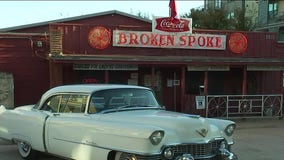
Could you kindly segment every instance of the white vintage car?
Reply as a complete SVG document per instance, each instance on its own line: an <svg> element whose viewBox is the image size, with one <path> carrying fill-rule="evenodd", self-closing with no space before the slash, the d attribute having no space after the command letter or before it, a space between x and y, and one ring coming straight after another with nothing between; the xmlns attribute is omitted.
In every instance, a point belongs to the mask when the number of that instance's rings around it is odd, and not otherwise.
<svg viewBox="0 0 284 160"><path fill-rule="evenodd" d="M37 158L37 153L43 152L67 159L86 160L236 160L237 156L230 151L231 147L234 142L232 136L236 126L233 121L203 118L197 115L192 115L168 111L159 105L151 89L143 87L126 85L109 85L69 85L56 87L47 91L36 105L31 105L18 107L12 110L8 110L3 106L0 107L0 138L17 144L19 152L22 158L31 160Z"/></svg>

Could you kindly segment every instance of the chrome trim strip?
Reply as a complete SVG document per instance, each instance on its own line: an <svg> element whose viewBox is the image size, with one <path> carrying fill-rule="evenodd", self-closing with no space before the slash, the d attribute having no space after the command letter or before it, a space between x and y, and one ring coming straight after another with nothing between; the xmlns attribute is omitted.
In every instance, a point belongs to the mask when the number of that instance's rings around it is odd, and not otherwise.
<svg viewBox="0 0 284 160"><path fill-rule="evenodd" d="M2 141L4 143L10 144L14 144L13 139L7 139L0 137L0 141Z"/></svg>
<svg viewBox="0 0 284 160"><path fill-rule="evenodd" d="M119 149L115 148L100 146L98 145L94 142L93 141L79 142L68 140L58 138L54 138L54 140L56 140L71 143L85 145L93 147L96 147L101 149L118 151L122 152L135 154L143 156L150 156L161 155L163 150L167 147L170 146L182 145L197 144L206 144L211 142L221 140L225 140L226 142L226 139L221 137L217 137L206 141L187 143L175 143L169 144L162 146L161 150L159 152L155 153L149 153L139 152L135 152L128 150ZM198 156L194 158L211 158L217 155L215 153L214 155L206 156Z"/></svg>
<svg viewBox="0 0 284 160"><path fill-rule="evenodd" d="M43 145L45 152L48 152L46 142L46 126L47 120L49 117L49 115L47 115L44 120L43 129L43 134L42 132L43 136L42 134L43 141Z"/></svg>
<svg viewBox="0 0 284 160"><path fill-rule="evenodd" d="M97 147L98 148L113 151L111 150L118 151L127 153L138 154L136 155L146 156L150 156L161 155L162 152L161 151L156 153L152 153L136 152L128 150L118 149L117 148L105 147L97 145L95 142L79 142L68 140L61 139L57 138L54 138L55 140L62 141L70 143L85 145L93 147Z"/></svg>
<svg viewBox="0 0 284 160"><path fill-rule="evenodd" d="M233 140L232 142L228 142L229 147L230 145L234 145L235 143Z"/></svg>
<svg viewBox="0 0 284 160"><path fill-rule="evenodd" d="M170 146L181 145L196 144L204 144L209 143L213 141L221 140L225 140L226 142L226 139L222 137L215 137L215 138L204 141L195 142L185 143L172 143L164 145L165 146Z"/></svg>

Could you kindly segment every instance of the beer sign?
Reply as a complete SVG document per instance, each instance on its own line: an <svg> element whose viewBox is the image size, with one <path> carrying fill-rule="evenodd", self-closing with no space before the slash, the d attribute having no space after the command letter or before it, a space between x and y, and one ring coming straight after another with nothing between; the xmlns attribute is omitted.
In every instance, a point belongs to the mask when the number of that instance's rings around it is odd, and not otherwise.
<svg viewBox="0 0 284 160"><path fill-rule="evenodd" d="M170 21L172 20L168 17L163 17L157 18L159 17L153 17L152 22L152 31L155 32L179 32L188 33L192 33L192 19L190 18L182 18L177 21Z"/></svg>

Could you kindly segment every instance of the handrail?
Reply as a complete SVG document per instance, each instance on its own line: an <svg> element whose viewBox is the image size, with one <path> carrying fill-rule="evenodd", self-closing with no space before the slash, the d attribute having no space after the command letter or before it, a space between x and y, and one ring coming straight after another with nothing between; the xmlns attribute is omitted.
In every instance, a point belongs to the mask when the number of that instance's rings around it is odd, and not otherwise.
<svg viewBox="0 0 284 160"><path fill-rule="evenodd" d="M283 95L279 94L272 94L268 95L206 95L206 117L230 118L238 118L243 117L247 118L266 117L283 117Z"/></svg>

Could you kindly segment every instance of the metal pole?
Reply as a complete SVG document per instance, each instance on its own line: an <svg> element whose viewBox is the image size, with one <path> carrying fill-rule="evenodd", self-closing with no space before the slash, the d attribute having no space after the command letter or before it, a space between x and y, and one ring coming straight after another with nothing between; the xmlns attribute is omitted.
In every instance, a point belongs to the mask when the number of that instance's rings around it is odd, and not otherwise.
<svg viewBox="0 0 284 160"><path fill-rule="evenodd" d="M173 86L174 88L174 106L175 112L177 110L176 101L176 86L175 82L176 78L176 72L174 72Z"/></svg>

